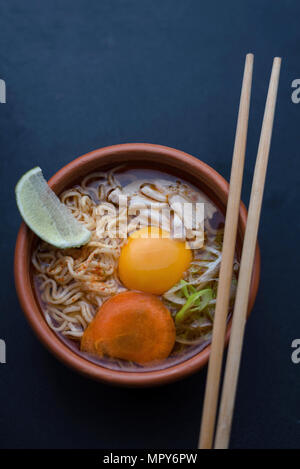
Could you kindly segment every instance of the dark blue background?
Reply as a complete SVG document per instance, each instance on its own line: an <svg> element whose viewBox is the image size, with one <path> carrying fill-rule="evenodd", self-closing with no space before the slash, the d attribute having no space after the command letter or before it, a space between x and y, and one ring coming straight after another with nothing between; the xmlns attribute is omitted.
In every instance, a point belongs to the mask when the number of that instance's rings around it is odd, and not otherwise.
<svg viewBox="0 0 300 469"><path fill-rule="evenodd" d="M178 148L201 158L228 179L229 175L243 67L245 54L250 51L255 54L253 94L243 197L247 203L272 59L276 54L283 57L277 109L259 238L262 251L262 274L258 298L247 327L231 442L233 448L300 447L300 366L291 363L291 341L300 336L299 283L299 138L300 106L291 102L291 81L300 77L300 1L271 1L130 0L6 1L0 0L0 77L7 83L7 103L0 106L1 190L1 294L0 335L7 343L7 365L0 365L0 446L18 448L131 448L196 448L206 374L206 369L181 382L161 388L142 390L118 389L86 380L58 363L36 339L23 316L14 290L13 267L14 244L20 220L14 201L14 186L21 174L35 165L41 165L47 178L74 158L95 148L122 142L151 142Z"/></svg>

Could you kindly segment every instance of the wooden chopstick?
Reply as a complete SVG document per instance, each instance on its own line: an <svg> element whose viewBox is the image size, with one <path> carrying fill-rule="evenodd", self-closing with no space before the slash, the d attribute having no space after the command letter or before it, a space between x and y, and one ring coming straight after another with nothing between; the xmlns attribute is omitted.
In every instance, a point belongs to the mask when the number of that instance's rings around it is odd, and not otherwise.
<svg viewBox="0 0 300 469"><path fill-rule="evenodd" d="M198 447L201 449L208 449L212 447L218 397L221 370L225 338L226 322L228 311L234 257L240 204L240 198L243 174L247 135L250 102L254 54L247 54L245 64L242 88L239 109L232 164L230 182L230 186L227 206L221 264L214 321L210 356L203 410L199 443Z"/></svg>
<svg viewBox="0 0 300 469"><path fill-rule="evenodd" d="M257 237L259 223L269 154L275 110L279 78L281 62L279 57L274 58L264 115L251 191L250 201L242 254L240 268L237 291L234 309L230 341L226 365L224 381L214 448L222 449L228 448L239 371L243 342L248 302Z"/></svg>

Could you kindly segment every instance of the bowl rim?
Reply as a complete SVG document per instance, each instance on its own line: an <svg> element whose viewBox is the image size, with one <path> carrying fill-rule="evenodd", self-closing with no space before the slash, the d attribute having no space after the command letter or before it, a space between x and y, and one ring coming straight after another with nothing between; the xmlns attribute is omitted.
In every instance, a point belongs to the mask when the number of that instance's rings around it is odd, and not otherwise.
<svg viewBox="0 0 300 469"><path fill-rule="evenodd" d="M50 352L66 365L89 378L119 386L140 387L160 385L186 377L202 368L208 361L211 348L210 344L197 354L182 362L163 369L140 372L133 372L113 370L101 366L85 359L73 351L51 330L44 317L35 297L31 280L29 255L34 234L23 221L18 232L15 250L14 270L16 289L21 306L30 325L39 339ZM58 193L79 177L82 169L87 173L100 166L111 165L121 158L130 157L130 161L141 161L141 155L144 161L150 162L159 157L163 164L183 171L187 174L193 175L222 200L225 206L228 198L229 184L219 173L202 161L180 150L160 145L145 143L129 143L114 145L97 149L75 159L56 172L48 182L51 188ZM248 308L248 316L254 304L258 289L260 273L260 250L257 242L254 262ZM243 239L246 225L247 213L245 205L241 201L239 217L239 236ZM231 320L227 324L226 339L226 345L230 337Z"/></svg>

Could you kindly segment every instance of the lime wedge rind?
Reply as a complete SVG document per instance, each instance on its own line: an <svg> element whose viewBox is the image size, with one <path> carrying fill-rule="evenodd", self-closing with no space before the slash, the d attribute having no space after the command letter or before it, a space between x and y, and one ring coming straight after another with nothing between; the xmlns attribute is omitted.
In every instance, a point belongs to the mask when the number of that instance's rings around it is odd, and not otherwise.
<svg viewBox="0 0 300 469"><path fill-rule="evenodd" d="M91 236L90 231L82 224L74 218L72 214L66 206L60 202L59 198L55 194L48 185L42 174L41 168L35 167L23 175L18 182L15 189L17 205L24 221L41 239L59 248L63 249L73 247L78 247L88 242Z"/></svg>

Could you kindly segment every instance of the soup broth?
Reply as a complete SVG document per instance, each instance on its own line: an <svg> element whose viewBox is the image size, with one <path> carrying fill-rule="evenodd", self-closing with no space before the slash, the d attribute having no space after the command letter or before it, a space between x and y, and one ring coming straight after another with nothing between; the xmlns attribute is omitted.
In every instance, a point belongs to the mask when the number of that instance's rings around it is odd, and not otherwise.
<svg viewBox="0 0 300 469"><path fill-rule="evenodd" d="M177 176L157 169L124 165L113 170L92 173L61 194L60 199L71 211L75 218L84 224L92 233L91 239L85 246L62 250L40 241L32 254L33 274L35 289L42 311L49 326L73 351L91 361L107 368L141 372L171 366L195 355L210 343L213 323L223 238L224 217L220 210L199 188ZM93 322L98 311L107 300L127 290L141 291L157 296L170 313L175 327L175 343L168 358L141 363L111 355L103 347L101 356L81 350L82 337ZM139 241L135 233L154 227L160 235L167 232L170 239L178 238L190 254L188 265L180 275L179 263L183 265L188 256L181 246L176 252L177 260L165 270L150 272L149 264L141 267L139 259ZM235 294L238 265L237 256L234 265L229 313L232 309ZM127 251L130 242L132 247L137 245L136 255L130 257ZM181 210L185 203L193 208L186 210L189 215L186 221ZM197 219L196 203L204 209L202 218ZM125 268L121 269L121 259Z"/></svg>

